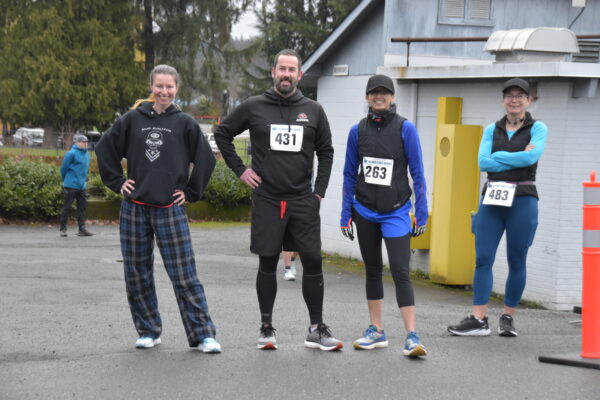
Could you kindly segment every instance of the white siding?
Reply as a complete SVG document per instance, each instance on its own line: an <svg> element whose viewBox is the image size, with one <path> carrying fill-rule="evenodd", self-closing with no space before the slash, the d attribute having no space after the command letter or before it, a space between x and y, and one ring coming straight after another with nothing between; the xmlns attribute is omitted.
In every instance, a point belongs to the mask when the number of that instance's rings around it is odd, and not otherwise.
<svg viewBox="0 0 600 400"><path fill-rule="evenodd" d="M582 197L581 182L589 179L590 169L599 170L600 137L596 129L600 122L600 94L594 98L576 99L570 97L571 84L564 81L541 81L538 86L538 102L530 108L533 117L548 125L549 133L546 149L539 163L537 180L540 197L538 230L528 257L528 278L524 298L541 303L550 308L567 310L581 303L581 259ZM364 92L367 76L338 78L325 76L319 80L318 98L328 115L332 129L335 152L334 165L328 192L322 208L323 250L361 259L357 243L348 241L339 232L339 220L343 164L348 130L367 113ZM415 122L422 142L426 178L428 182L428 201L431 208L431 190L433 186L433 161L437 107L437 99L442 96L463 98L463 124L485 126L503 115L500 96L502 81L487 82L476 81L472 82L428 82L418 84ZM494 268L494 292L503 293L508 271L504 239L499 247ZM398 112L412 119L413 84L400 83L397 86ZM428 251L418 251L413 256L410 267L427 270Z"/></svg>

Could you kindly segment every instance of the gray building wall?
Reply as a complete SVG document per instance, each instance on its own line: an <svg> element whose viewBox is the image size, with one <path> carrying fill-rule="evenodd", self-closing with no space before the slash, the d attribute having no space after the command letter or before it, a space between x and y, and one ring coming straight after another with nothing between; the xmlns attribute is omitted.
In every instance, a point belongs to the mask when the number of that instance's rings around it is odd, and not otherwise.
<svg viewBox="0 0 600 400"><path fill-rule="evenodd" d="M386 54L406 54L406 43L392 43L390 38L405 37L453 37L488 36L496 30L521 29L531 27L560 27L567 28L582 9L571 7L572 0L491 0L493 26L455 25L438 22L438 12L440 0L421 0L417 1L401 0L393 1L387 0L385 4L386 33L384 39ZM410 55L430 55L454 57L491 58L489 54L483 51L483 42L453 42L448 43L411 43ZM599 34L600 0L587 0L587 6L571 28L577 34Z"/></svg>
<svg viewBox="0 0 600 400"><path fill-rule="evenodd" d="M538 85L538 101L530 107L531 114L549 127L547 146L539 164L537 180L540 197L539 212L539 224L535 240L528 257L528 282L523 298L539 302L550 308L568 310L581 302L581 273L582 197L581 182L589 179L589 172L600 167L597 155L600 150L597 127L600 123L600 93L593 98L576 99L571 97L572 88L568 80L541 80ZM485 126L500 118L504 113L500 97L502 80L474 80L467 85L463 82L420 82L416 88L412 83L397 82L397 104L399 112L407 117L413 112L412 101L416 101L416 123L423 149L425 173L428 184L428 201L431 209L437 104L439 96L461 97L463 101L463 124ZM341 206L344 158L348 130L366 114L367 108L364 98L364 88L368 77L323 77L319 82L319 100L328 114L332 128L335 155L333 171L327 195L322 204L323 250L361 259L358 245L342 236L338 225ZM504 238L499 246L494 270L494 291L504 294L504 284L508 271ZM428 251L415 251L410 267L428 271Z"/></svg>
<svg viewBox="0 0 600 400"><path fill-rule="evenodd" d="M385 42L383 34L384 8L381 6L372 11L365 21L358 26L354 31L348 34L332 56L328 57L320 64L322 76L329 76L333 74L333 65L346 64L349 66L349 75L367 75L376 73L377 66L383 65L383 56L385 49Z"/></svg>

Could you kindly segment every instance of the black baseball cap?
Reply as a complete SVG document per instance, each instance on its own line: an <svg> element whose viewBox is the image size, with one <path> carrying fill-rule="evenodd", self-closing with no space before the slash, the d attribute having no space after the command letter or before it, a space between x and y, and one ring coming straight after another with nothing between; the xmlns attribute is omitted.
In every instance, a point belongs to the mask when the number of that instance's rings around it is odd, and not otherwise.
<svg viewBox="0 0 600 400"><path fill-rule="evenodd" d="M530 88L529 89L529 84L524 80L520 78L513 78L511 79L510 79L504 83L502 92L506 94L506 91L512 87L516 87L521 89L522 90L527 94L529 94Z"/></svg>
<svg viewBox="0 0 600 400"><path fill-rule="evenodd" d="M394 84L391 78L385 75L378 74L373 76L368 79L366 90L366 95L378 87L382 87L388 90L391 94L395 94Z"/></svg>

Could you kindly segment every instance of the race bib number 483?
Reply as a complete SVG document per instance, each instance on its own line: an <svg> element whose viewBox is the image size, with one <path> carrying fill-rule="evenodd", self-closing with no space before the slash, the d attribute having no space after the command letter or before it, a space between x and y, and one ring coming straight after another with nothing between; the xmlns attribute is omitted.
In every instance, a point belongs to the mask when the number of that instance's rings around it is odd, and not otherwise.
<svg viewBox="0 0 600 400"><path fill-rule="evenodd" d="M510 207L512 206L516 188L516 184L513 184L505 182L488 182L486 190L483 201L483 204Z"/></svg>
<svg viewBox="0 0 600 400"><path fill-rule="evenodd" d="M272 124L270 128L270 148L273 150L294 152L298 152L302 149L303 133L303 126L299 125L288 125Z"/></svg>
<svg viewBox="0 0 600 400"><path fill-rule="evenodd" d="M380 185L390 186L391 182L394 161L391 159L386 159L370 157L363 157L362 165L365 181L366 183Z"/></svg>

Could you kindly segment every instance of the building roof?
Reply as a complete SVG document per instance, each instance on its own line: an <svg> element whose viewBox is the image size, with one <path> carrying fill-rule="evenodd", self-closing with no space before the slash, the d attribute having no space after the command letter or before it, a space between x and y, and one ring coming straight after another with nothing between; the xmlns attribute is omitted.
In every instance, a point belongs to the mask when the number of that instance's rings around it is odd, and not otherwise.
<svg viewBox="0 0 600 400"><path fill-rule="evenodd" d="M344 19L321 43L317 48L303 63L302 69L305 74L316 64L328 55L341 43L342 39L355 29L370 13L376 6L384 3L384 0L362 0Z"/></svg>

